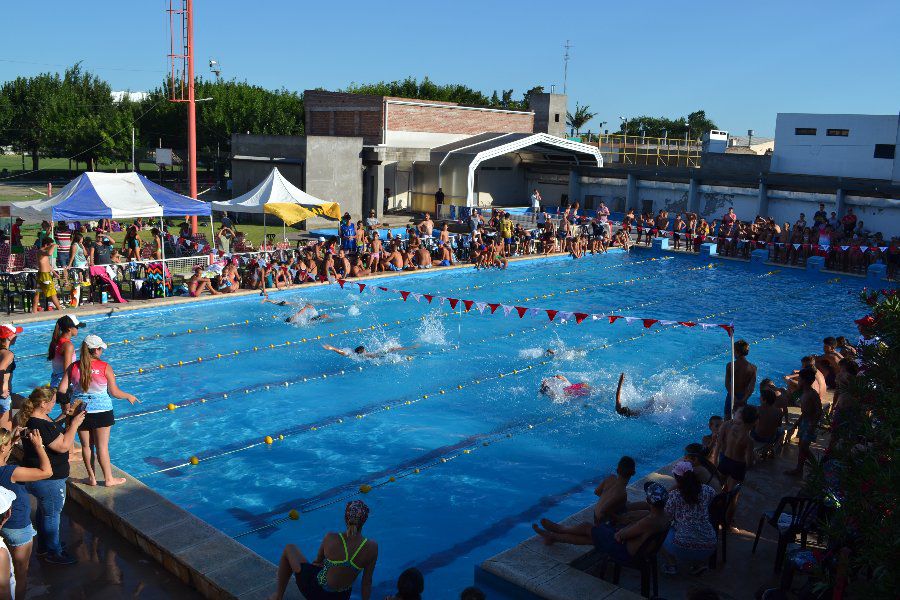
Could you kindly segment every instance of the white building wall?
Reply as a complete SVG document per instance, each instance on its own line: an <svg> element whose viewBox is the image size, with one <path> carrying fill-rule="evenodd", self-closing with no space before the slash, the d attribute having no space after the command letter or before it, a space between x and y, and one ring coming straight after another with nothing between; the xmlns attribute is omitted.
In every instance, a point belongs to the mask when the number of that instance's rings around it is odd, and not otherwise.
<svg viewBox="0 0 900 600"><path fill-rule="evenodd" d="M900 135L897 115L810 114L806 113L778 113L776 123L775 146L771 167L772 172L891 180L898 176L896 152L894 160L874 158L875 144L897 144ZM827 129L849 129L849 136L827 136ZM815 135L796 135L797 128L816 129Z"/></svg>
<svg viewBox="0 0 900 600"><path fill-rule="evenodd" d="M467 133L463 134L445 133L422 132L391 130L386 130L385 135L385 145L393 147L412 148L435 148L441 146L471 137L473 134Z"/></svg>

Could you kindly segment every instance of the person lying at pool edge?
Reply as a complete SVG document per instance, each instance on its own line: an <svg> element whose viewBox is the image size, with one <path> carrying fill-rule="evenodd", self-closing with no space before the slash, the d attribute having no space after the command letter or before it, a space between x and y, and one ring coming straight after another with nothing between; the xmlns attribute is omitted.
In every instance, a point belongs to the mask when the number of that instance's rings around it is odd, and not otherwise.
<svg viewBox="0 0 900 600"><path fill-rule="evenodd" d="M356 347L352 352L331 346L323 343L322 347L327 350L331 351L346 357L350 357L354 355L360 356L369 359L374 359L383 357L387 355L417 348L418 344L406 347L398 346L391 347L374 352L367 352L365 346L361 345Z"/></svg>

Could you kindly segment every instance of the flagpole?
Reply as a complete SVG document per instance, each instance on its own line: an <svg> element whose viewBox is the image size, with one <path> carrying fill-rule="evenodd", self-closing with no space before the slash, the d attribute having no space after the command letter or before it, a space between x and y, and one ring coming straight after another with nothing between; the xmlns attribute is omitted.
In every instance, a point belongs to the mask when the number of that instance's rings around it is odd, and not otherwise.
<svg viewBox="0 0 900 600"><path fill-rule="evenodd" d="M735 384L735 368L734 329L732 329L729 336L729 340L731 348L731 388L730 401L728 409L729 413L725 418L731 418L736 395Z"/></svg>

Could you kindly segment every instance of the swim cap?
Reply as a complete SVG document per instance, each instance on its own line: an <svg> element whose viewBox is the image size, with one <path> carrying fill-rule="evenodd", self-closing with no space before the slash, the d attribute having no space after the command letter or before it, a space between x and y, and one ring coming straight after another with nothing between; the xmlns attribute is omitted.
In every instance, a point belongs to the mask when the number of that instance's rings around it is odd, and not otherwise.
<svg viewBox="0 0 900 600"><path fill-rule="evenodd" d="M674 464L672 471L673 476L683 476L685 473L693 471L693 466L690 462L684 461L679 461Z"/></svg>
<svg viewBox="0 0 900 600"><path fill-rule="evenodd" d="M643 484L647 502L651 504L657 504L666 502L668 498L668 492L663 485L657 482L650 481Z"/></svg>
<svg viewBox="0 0 900 600"><path fill-rule="evenodd" d="M360 528L366 522L369 512L368 506L360 500L355 500L347 503L345 511L345 520L348 525L354 525Z"/></svg>
<svg viewBox="0 0 900 600"><path fill-rule="evenodd" d="M362 344L354 349L354 352L357 354L361 354L365 352L365 348Z"/></svg>

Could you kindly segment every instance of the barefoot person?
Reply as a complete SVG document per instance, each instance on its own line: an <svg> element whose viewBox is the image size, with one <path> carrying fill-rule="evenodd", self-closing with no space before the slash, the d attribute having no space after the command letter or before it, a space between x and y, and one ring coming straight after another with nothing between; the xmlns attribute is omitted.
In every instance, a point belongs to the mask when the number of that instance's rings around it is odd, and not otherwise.
<svg viewBox="0 0 900 600"><path fill-rule="evenodd" d="M303 323L322 322L334 320L328 313L319 313L311 303L306 303L300 310L285 319L286 322L294 324L295 323Z"/></svg>
<svg viewBox="0 0 900 600"><path fill-rule="evenodd" d="M750 434L758 418L758 412L755 406L747 405L735 412L734 418L723 425L718 436L718 448L717 452L719 472L727 477L725 488L729 490L745 480L747 466L751 456L752 446Z"/></svg>
<svg viewBox="0 0 900 600"><path fill-rule="evenodd" d="M126 479L113 477L108 448L111 428L115 421L112 398L126 399L133 405L138 401L136 397L121 390L117 385L112 367L100 359L107 346L99 336L89 334L82 344L79 360L71 365L64 376L59 389L61 393L65 393L71 385L73 405L80 404L85 407L86 417L78 429L84 463L88 476L87 484L93 486L97 484L94 468L94 456L98 459L104 478L105 485L109 487L124 483Z"/></svg>
<svg viewBox="0 0 900 600"><path fill-rule="evenodd" d="M86 325L80 322L75 315L66 315L57 319L48 349L47 360L51 362L51 368L50 387L56 389L59 385L65 372L75 359L75 348L72 341L78 334L79 329ZM62 410L68 401L67 396L58 396L57 400L60 404Z"/></svg>
<svg viewBox="0 0 900 600"><path fill-rule="evenodd" d="M198 265L194 267L193 274L189 279L187 283L190 296L197 297L204 291L208 292L212 295L217 295L220 293L213 287L209 278L202 276L202 267Z"/></svg>
<svg viewBox="0 0 900 600"><path fill-rule="evenodd" d="M810 368L805 368L800 371L799 376L800 393L799 402L801 409L801 415L798 421L798 461L796 469L784 472L788 475L798 476L803 474L804 464L810 454L810 444L816 440L816 429L822 413L822 403L819 395L813 387L815 380L815 372Z"/></svg>
<svg viewBox="0 0 900 600"><path fill-rule="evenodd" d="M546 544L565 543L580 545L593 545L597 550L606 554L618 562L626 562L632 559L644 542L652 536L665 530L669 524L669 519L664 510L668 497L668 491L658 482L646 482L644 486L646 501L649 506L649 512L637 521L617 531L612 524L607 522L596 525L585 523L570 527L562 526L543 518L541 522L542 530L536 523L531 526L543 539Z"/></svg>
<svg viewBox="0 0 900 600"><path fill-rule="evenodd" d="M48 236L43 239L40 249L38 261L38 279L37 277L38 288L34 294L31 312L38 312L40 297L42 295L52 303L58 311L62 309L58 299L53 277L53 269L51 261L56 245L52 237Z"/></svg>
<svg viewBox="0 0 900 600"><path fill-rule="evenodd" d="M756 386L757 367L747 360L749 352L749 344L744 340L734 341L734 352L735 356L733 381L734 389L732 389L732 364L730 361L726 366L725 381L726 393L724 420L730 420L735 409L746 404L747 400L752 394Z"/></svg>
<svg viewBox="0 0 900 600"><path fill-rule="evenodd" d="M286 546L281 557L277 573L277 590L270 600L282 600L292 575L300 591L307 600L350 600L354 580L362 573L361 598L367 600L371 598L373 575L378 556L378 543L362 536L361 530L370 512L366 504L359 500L353 500L346 505L345 514L346 529L344 533L327 533L322 541L315 560L310 562L293 543Z"/></svg>
<svg viewBox="0 0 900 600"><path fill-rule="evenodd" d="M69 476L69 453L73 446L77 429L86 417L83 411L73 414L70 425L63 433L57 423L48 416L56 404L53 388L41 387L34 390L25 400L17 418L19 426L40 433L41 443L50 461L52 474L49 478L25 483L26 490L38 500L35 524L37 531L37 553L45 562L62 565L74 564L78 561L63 550L59 534L60 516L65 502L66 481ZM42 458L31 438L27 437L22 441L23 456L20 465L28 468L40 468Z"/></svg>
<svg viewBox="0 0 900 600"><path fill-rule="evenodd" d="M0 536L11 554L15 575L18 582L16 598L25 598L33 540L36 533L31 520L31 502L28 492L22 484L46 479L52 476L53 472L49 458L44 447L39 430L29 431L27 436L36 452L40 465L36 468L26 467L7 463L13 446L13 435L3 427L0 431L0 486L15 494L15 499L12 503L12 510L9 520L5 522L0 530ZM0 583L4 577L0 572Z"/></svg>

